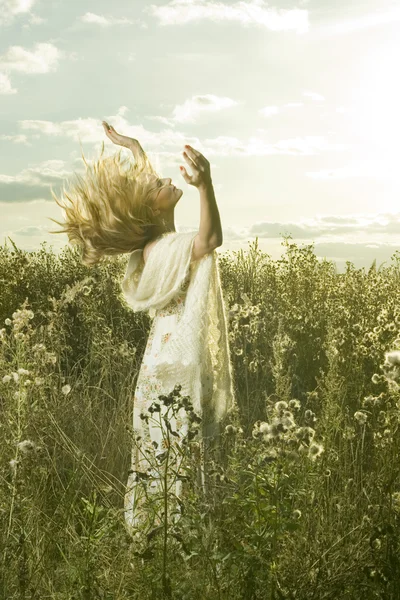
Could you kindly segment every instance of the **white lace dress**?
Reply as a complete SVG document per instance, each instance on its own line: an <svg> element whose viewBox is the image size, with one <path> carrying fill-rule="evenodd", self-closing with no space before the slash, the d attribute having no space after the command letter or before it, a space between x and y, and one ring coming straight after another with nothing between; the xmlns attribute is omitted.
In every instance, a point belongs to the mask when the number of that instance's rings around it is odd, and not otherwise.
<svg viewBox="0 0 400 600"><path fill-rule="evenodd" d="M142 438L133 444L131 458L131 464L124 501L125 520L129 529L140 527L146 520L148 516L142 505L144 498L143 483L136 481L136 471L147 472L157 475L146 456L146 451L153 457L164 452L166 448L161 429L153 422L152 417L158 421L160 413L149 414L146 409L162 394L168 395L172 390L164 388L162 382L153 375L153 368L157 361L161 349L173 331L182 313L191 272L189 272L181 287L180 292L166 307L155 312L137 380L134 396L133 415L133 434ZM207 445L206 440L210 440L209 446L212 446L214 437L218 431L218 424L207 412L207 399L212 396L213 378L211 363L211 357L209 351L205 364L210 366L204 370L202 377L202 400L203 410L200 428L202 435L199 451L199 466L198 479L204 487L206 474L204 468L205 449ZM170 423L173 430L184 434L187 430L187 424L183 412L182 416L170 419ZM151 485L147 485L148 493L160 491L161 481L154 481ZM172 490L177 496L181 498L182 486L182 481L176 481ZM140 418L141 412L150 416L148 422ZM167 408L161 403L161 416L166 412ZM154 523L160 523L157 517Z"/></svg>

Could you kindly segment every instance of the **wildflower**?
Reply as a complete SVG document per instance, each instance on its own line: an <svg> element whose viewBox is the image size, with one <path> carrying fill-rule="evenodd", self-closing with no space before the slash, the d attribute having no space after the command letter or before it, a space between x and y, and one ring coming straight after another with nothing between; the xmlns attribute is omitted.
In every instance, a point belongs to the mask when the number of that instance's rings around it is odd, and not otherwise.
<svg viewBox="0 0 400 600"><path fill-rule="evenodd" d="M261 422L259 426L259 429L261 433L264 433L269 432L269 424L266 422Z"/></svg>
<svg viewBox="0 0 400 600"><path fill-rule="evenodd" d="M13 372L12 375L15 382L18 382L19 378L19 376L17 372Z"/></svg>
<svg viewBox="0 0 400 600"><path fill-rule="evenodd" d="M259 427L260 423L261 423L260 421L256 421L253 427L252 433L252 437L255 439L257 439L259 438L261 433Z"/></svg>
<svg viewBox="0 0 400 600"><path fill-rule="evenodd" d="M16 333L14 337L15 337L15 339L19 340L23 340L25 337L25 335L21 332L17 332L19 333Z"/></svg>
<svg viewBox="0 0 400 600"><path fill-rule="evenodd" d="M392 365L396 365L396 366L400 365L400 352L398 349L397 351L393 351L386 353L385 352L385 357L386 361L390 363Z"/></svg>
<svg viewBox="0 0 400 600"><path fill-rule="evenodd" d="M23 375L28 375L31 373L28 370L21 368L18 369L18 374Z"/></svg>
<svg viewBox="0 0 400 600"><path fill-rule="evenodd" d="M324 449L322 445L314 443L312 443L309 449L309 450L308 454L310 459L315 460L324 450Z"/></svg>
<svg viewBox="0 0 400 600"><path fill-rule="evenodd" d="M7 318L5 320L5 324L8 326L12 324L12 323L11 319Z"/></svg>
<svg viewBox="0 0 400 600"><path fill-rule="evenodd" d="M300 409L301 405L300 401L297 399L291 399L289 402L289 407L293 409Z"/></svg>
<svg viewBox="0 0 400 600"><path fill-rule="evenodd" d="M26 387L30 386L32 384L32 380L28 379L26 381L25 379L24 386Z"/></svg>
<svg viewBox="0 0 400 600"><path fill-rule="evenodd" d="M63 386L61 390L63 394L65 396L69 394L71 390L71 386L68 384L67 384Z"/></svg>
<svg viewBox="0 0 400 600"><path fill-rule="evenodd" d="M308 408L305 412L305 419L308 420L312 420L314 418L315 414L309 409Z"/></svg>
<svg viewBox="0 0 400 600"><path fill-rule="evenodd" d="M229 434L227 435L234 434L238 431L237 430L233 425L229 424L225 427L225 433Z"/></svg>
<svg viewBox="0 0 400 600"><path fill-rule="evenodd" d="M392 493L392 503L393 509L395 512L400 514L400 493L399 491L395 491L397 492Z"/></svg>
<svg viewBox="0 0 400 600"><path fill-rule="evenodd" d="M18 443L17 445L20 450L24 453L26 454L30 452L35 449L36 449L36 447L35 443L30 440L25 440L23 441Z"/></svg>
<svg viewBox="0 0 400 600"><path fill-rule="evenodd" d="M354 414L354 417L358 422L360 425L364 425L365 424L367 420L367 416L364 412L358 411Z"/></svg>
<svg viewBox="0 0 400 600"><path fill-rule="evenodd" d="M39 377L36 377L34 381L35 385L42 385L44 383L44 379Z"/></svg>
<svg viewBox="0 0 400 600"><path fill-rule="evenodd" d="M46 349L44 344L42 343L38 343L33 346L33 351L44 351Z"/></svg>
<svg viewBox="0 0 400 600"><path fill-rule="evenodd" d="M277 402L276 402L274 407L277 412L283 412L283 410L288 408L288 405L286 401L279 401Z"/></svg>
<svg viewBox="0 0 400 600"><path fill-rule="evenodd" d="M7 382L11 381L12 377L9 375L5 375L2 379L3 383L9 383Z"/></svg>

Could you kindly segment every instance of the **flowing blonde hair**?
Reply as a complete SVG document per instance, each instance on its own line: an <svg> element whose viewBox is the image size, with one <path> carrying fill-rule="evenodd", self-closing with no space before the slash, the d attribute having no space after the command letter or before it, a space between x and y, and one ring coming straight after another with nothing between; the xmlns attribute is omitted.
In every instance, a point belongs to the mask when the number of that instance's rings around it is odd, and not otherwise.
<svg viewBox="0 0 400 600"><path fill-rule="evenodd" d="M88 266L99 263L105 255L114 255L131 252L142 247L155 236L151 231L157 225L155 216L149 202L151 194L156 189L159 176L151 164L145 152L141 152L134 165L129 159L121 160L122 149L112 156L103 158L104 146L103 141L100 158L89 166L82 151L82 158L86 167L86 172L84 177L75 173L76 183L72 183L67 191L63 188L63 194L67 200L58 198L51 188L51 192L55 201L64 211L65 223L49 218L64 229L49 233L67 233L70 243L79 245L82 250L81 262Z"/></svg>

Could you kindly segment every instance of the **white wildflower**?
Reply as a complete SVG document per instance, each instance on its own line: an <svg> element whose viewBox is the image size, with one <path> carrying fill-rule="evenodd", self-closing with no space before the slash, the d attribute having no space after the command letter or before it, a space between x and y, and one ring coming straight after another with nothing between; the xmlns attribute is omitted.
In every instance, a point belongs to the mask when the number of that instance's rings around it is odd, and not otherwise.
<svg viewBox="0 0 400 600"><path fill-rule="evenodd" d="M309 448L308 456L313 460L314 460L319 456L320 456L324 449L322 445L314 443L312 443Z"/></svg>
<svg viewBox="0 0 400 600"><path fill-rule="evenodd" d="M288 408L288 406L287 402L282 400L275 403L274 407L277 412L283 411L284 410Z"/></svg>
<svg viewBox="0 0 400 600"><path fill-rule="evenodd" d="M3 383L9 383L7 382L11 381L12 377L9 375L5 375L2 379Z"/></svg>
<svg viewBox="0 0 400 600"><path fill-rule="evenodd" d="M18 443L17 445L20 450L24 453L26 454L30 452L35 449L36 449L36 444L30 440L25 440L23 441Z"/></svg>
<svg viewBox="0 0 400 600"><path fill-rule="evenodd" d="M61 390L64 395L68 395L69 394L71 390L71 386L68 384L67 384L63 386Z"/></svg>
<svg viewBox="0 0 400 600"><path fill-rule="evenodd" d="M29 375L30 373L29 371L23 368L19 368L18 370L18 374L23 375Z"/></svg>
<svg viewBox="0 0 400 600"><path fill-rule="evenodd" d="M12 323L11 319L7 318L5 320L5 324L8 326L12 324Z"/></svg>
<svg viewBox="0 0 400 600"><path fill-rule="evenodd" d="M18 382L19 380L19 376L17 372L13 372L12 375L15 382Z"/></svg>
<svg viewBox="0 0 400 600"><path fill-rule="evenodd" d="M359 424L363 425L366 423L367 419L367 414L361 411L357 411L354 415L354 417L358 422Z"/></svg>

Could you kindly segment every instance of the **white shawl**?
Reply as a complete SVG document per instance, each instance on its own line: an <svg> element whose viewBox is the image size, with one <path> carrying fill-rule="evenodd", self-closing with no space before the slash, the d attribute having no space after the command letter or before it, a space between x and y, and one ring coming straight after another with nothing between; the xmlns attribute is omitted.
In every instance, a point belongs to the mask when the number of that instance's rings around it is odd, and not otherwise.
<svg viewBox="0 0 400 600"><path fill-rule="evenodd" d="M155 314L155 310L164 308L181 290L181 286L190 269L191 275L182 314L173 333L158 356L159 361L155 367L155 372L168 394L177 383L182 385L181 394L190 396L195 411L198 415L202 415L201 381L206 365L205 360L207 346L210 351L212 365L213 385L213 394L211 404L216 421L222 421L233 407L235 402L225 306L222 291L216 250L191 263L193 241L198 232L165 232L153 247L145 264L142 257L143 249L132 251L122 284L122 289L127 303L135 311L148 311L152 318Z"/></svg>

